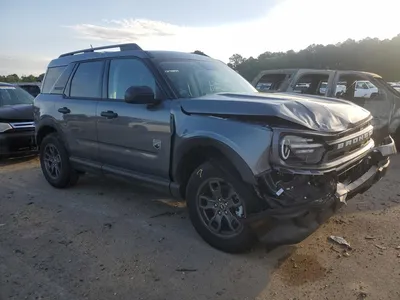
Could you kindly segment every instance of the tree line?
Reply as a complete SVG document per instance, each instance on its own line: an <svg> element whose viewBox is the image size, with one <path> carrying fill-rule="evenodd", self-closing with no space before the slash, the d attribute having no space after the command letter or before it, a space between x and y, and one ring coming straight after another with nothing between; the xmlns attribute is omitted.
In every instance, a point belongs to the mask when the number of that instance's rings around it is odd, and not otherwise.
<svg viewBox="0 0 400 300"><path fill-rule="evenodd" d="M44 74L44 73L38 76L30 75L26 76L22 76L20 77L16 74L12 74L4 76L1 76L0 74L0 82L12 83L25 82L40 82L43 80Z"/></svg>
<svg viewBox="0 0 400 300"><path fill-rule="evenodd" d="M230 57L228 65L239 73L249 81L251 82L260 71L265 70L288 68L332 69L364 71L375 73L381 75L386 81L400 81L400 34L393 38L382 40L369 38L359 41L349 39L344 42L335 45L331 44L326 46L313 44L303 50L296 52L292 50L285 52L266 52L260 55L256 58L252 57L246 58L239 54L235 54Z"/></svg>
<svg viewBox="0 0 400 300"><path fill-rule="evenodd" d="M285 52L267 52L263 53L256 58L252 57L246 58L239 54L235 54L230 57L228 65L239 73L249 81L252 81L257 74L263 70L290 68L334 69L364 71L376 73L382 76L386 81L400 81L400 34L393 38L383 40L369 38L359 41L349 39L339 44L322 45L314 44L300 51L296 52L292 50ZM31 82L42 81L44 74L37 76L32 75L19 77L16 73L5 76L0 76L0 82ZM192 53L207 55L202 52L197 50Z"/></svg>

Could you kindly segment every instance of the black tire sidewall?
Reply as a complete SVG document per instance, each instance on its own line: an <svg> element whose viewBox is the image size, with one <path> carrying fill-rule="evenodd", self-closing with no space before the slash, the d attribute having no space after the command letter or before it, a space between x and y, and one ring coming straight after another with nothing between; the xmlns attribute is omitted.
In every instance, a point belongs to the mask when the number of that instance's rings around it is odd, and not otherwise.
<svg viewBox="0 0 400 300"><path fill-rule="evenodd" d="M197 168L190 177L187 187L186 194L186 199L190 218L194 227L198 233L207 243L216 248L225 252L234 253L246 252L251 249L256 239L255 234L247 224L243 224L244 228L239 234L233 237L220 237L212 233L203 222L197 208L197 198L198 190L204 182L212 178L220 178L232 185L244 203L245 211L255 204L253 200L254 195L248 188L245 183L241 181L238 177L228 171L230 169L227 164L214 162L206 162Z"/></svg>
<svg viewBox="0 0 400 300"><path fill-rule="evenodd" d="M72 184L76 183L77 178L77 174L71 166L68 153L64 145L58 136L58 135L53 133L45 137L42 142L40 146L40 162L42 171L44 176L49 183L53 186L57 188L63 188L71 185ZM61 165L60 176L56 179L52 178L48 173L45 166L44 159L44 152L48 144L52 144L56 148L59 153L61 160Z"/></svg>

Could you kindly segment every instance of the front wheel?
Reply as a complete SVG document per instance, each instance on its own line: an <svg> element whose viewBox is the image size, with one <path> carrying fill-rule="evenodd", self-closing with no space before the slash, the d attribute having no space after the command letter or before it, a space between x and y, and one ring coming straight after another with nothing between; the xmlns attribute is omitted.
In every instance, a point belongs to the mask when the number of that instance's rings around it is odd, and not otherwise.
<svg viewBox="0 0 400 300"><path fill-rule="evenodd" d="M50 134L44 138L40 146L40 158L41 168L45 178L53 187L60 188L65 188L76 184L78 180L79 176L77 172L73 168L69 160L69 156L67 151L65 147L59 138L58 135L53 133L54 134Z"/></svg>
<svg viewBox="0 0 400 300"><path fill-rule="evenodd" d="M197 168L191 176L188 183L186 195L189 214L194 227L201 237L212 246L225 252L234 253L238 253L248 251L253 246L256 239L254 233L248 225L241 222L246 216L248 206L254 205L254 196L243 182L238 177L235 172L229 172L229 168L226 164L206 162Z"/></svg>

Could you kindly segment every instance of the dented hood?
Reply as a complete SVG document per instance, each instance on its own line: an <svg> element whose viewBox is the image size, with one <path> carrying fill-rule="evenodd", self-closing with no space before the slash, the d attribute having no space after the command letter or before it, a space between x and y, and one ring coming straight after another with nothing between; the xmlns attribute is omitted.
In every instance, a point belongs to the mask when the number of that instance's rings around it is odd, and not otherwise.
<svg viewBox="0 0 400 300"><path fill-rule="evenodd" d="M306 127L313 130L328 132L339 132L350 128L362 121L371 118L370 112L348 101L308 95L306 96L280 93L268 94L259 93L247 94L220 93L220 94L209 95L202 97L182 100L181 104L183 111L189 114L203 114L225 116L256 116L277 117Z"/></svg>

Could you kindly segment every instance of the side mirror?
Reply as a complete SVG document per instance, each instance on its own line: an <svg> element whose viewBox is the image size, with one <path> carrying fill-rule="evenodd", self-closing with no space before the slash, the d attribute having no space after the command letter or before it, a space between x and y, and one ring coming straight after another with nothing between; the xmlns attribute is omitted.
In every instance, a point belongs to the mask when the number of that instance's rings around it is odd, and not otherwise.
<svg viewBox="0 0 400 300"><path fill-rule="evenodd" d="M155 104L159 101L155 99L155 96L153 90L148 86L131 86L126 90L125 95L125 99L124 97L125 102L133 104Z"/></svg>

